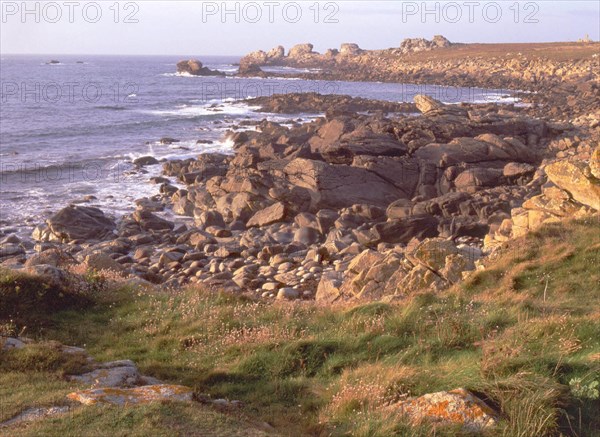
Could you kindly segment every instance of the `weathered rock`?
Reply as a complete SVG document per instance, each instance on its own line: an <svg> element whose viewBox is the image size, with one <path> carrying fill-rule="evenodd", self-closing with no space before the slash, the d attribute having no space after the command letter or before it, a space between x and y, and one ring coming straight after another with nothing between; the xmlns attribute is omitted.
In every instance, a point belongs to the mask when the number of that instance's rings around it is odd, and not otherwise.
<svg viewBox="0 0 600 437"><path fill-rule="evenodd" d="M24 342L17 338L7 337L0 337L0 350L5 351L5 350L16 349L20 349L24 348L26 344Z"/></svg>
<svg viewBox="0 0 600 437"><path fill-rule="evenodd" d="M414 97L414 101L417 106L417 108L421 113L426 114L436 110L440 110L444 109L445 105L429 96L425 95L417 95Z"/></svg>
<svg viewBox="0 0 600 437"><path fill-rule="evenodd" d="M46 221L51 232L59 238L67 241L78 240L87 240L94 239L101 240L114 235L116 225L113 220L105 216L99 208L78 206L71 205L63 209Z"/></svg>
<svg viewBox="0 0 600 437"><path fill-rule="evenodd" d="M4 243L0 244L0 258L4 258L11 257L19 255L24 255L25 251L23 247L19 245L15 244L7 243Z"/></svg>
<svg viewBox="0 0 600 437"><path fill-rule="evenodd" d="M440 238L428 238L417 244L414 248L407 248L406 257L415 265L421 264L435 272L439 272L445 265L447 256L451 255L458 254L458 250L452 241L447 240Z"/></svg>
<svg viewBox="0 0 600 437"><path fill-rule="evenodd" d="M68 278L66 273L62 270L56 267L49 265L41 264L37 264L28 268L27 271L32 274L37 275L41 277L50 284L58 287L62 287L68 284Z"/></svg>
<svg viewBox="0 0 600 437"><path fill-rule="evenodd" d="M378 252L373 250L367 249L354 258L353 259L348 266L348 270L357 274L367 270L377 263L383 260L384 256Z"/></svg>
<svg viewBox="0 0 600 437"><path fill-rule="evenodd" d="M284 203L278 202L257 212L249 219L247 223L247 227L260 227L268 225L274 223L278 222L283 221L286 216L286 209Z"/></svg>
<svg viewBox="0 0 600 437"><path fill-rule="evenodd" d="M322 276L319 282L316 293L315 298L317 302L323 302L330 303L334 302L341 296L342 276L339 272L325 272Z"/></svg>
<svg viewBox="0 0 600 437"><path fill-rule="evenodd" d="M153 402L171 401L192 402L194 393L191 388L177 385L160 384L158 385L151 385L132 388L101 388L86 390L70 393L67 397L72 400L77 401L85 405L108 404L121 406L139 404L145 404Z"/></svg>
<svg viewBox="0 0 600 437"><path fill-rule="evenodd" d="M8 427L35 421L59 415L65 414L70 411L70 406L54 406L52 407L38 407L30 408L26 410L6 421L0 423L0 428Z"/></svg>
<svg viewBox="0 0 600 437"><path fill-rule="evenodd" d="M353 43L342 43L339 52L342 55L347 55L354 56L359 55L362 51L358 45L359 44Z"/></svg>
<svg viewBox="0 0 600 437"><path fill-rule="evenodd" d="M31 255L27 260L25 264L26 269L33 267L33 266L42 264L49 265L55 267L59 267L70 264L75 264L76 260L69 254L65 251L57 248L53 248L42 252Z"/></svg>
<svg viewBox="0 0 600 437"><path fill-rule="evenodd" d="M524 163L518 163L512 162L505 165L503 169L503 176L510 178L521 177L526 175L533 174L536 170L534 166Z"/></svg>
<svg viewBox="0 0 600 437"><path fill-rule="evenodd" d="M225 74L219 71L213 70L203 66L202 62L193 59L185 61L184 60L177 63L177 69L178 73L184 73L189 74L195 76L224 76Z"/></svg>
<svg viewBox="0 0 600 437"><path fill-rule="evenodd" d="M492 187L501 184L503 175L503 171L499 169L476 167L465 171L459 174L454 181L457 191L472 192L476 191L479 189L487 187Z"/></svg>
<svg viewBox="0 0 600 437"><path fill-rule="evenodd" d="M591 174L596 178L600 180L600 146L597 146L590 159L589 165Z"/></svg>
<svg viewBox="0 0 600 437"><path fill-rule="evenodd" d="M343 165L331 165L318 161L298 158L292 161L285 167L284 171L289 181L294 184L309 190L311 194L311 210L316 210L324 208L341 208L350 206L354 204L368 204L385 207L394 200L400 197L404 197L404 193L378 176L367 170Z"/></svg>
<svg viewBox="0 0 600 437"><path fill-rule="evenodd" d="M562 189L569 193L575 200L596 210L600 210L600 181L592 176L590 177L586 176L586 168L585 164L580 162L563 160L555 162L545 167L545 171L549 179Z"/></svg>
<svg viewBox="0 0 600 437"><path fill-rule="evenodd" d="M110 271L121 274L125 273L126 269L112 258L108 255L104 253L92 253L94 254L87 255L83 263L88 269L92 269L98 271Z"/></svg>
<svg viewBox="0 0 600 437"><path fill-rule="evenodd" d="M151 156L144 156L138 158L133 161L133 164L139 167L142 167L151 165L155 165L159 163L159 161L155 158Z"/></svg>
<svg viewBox="0 0 600 437"><path fill-rule="evenodd" d="M497 414L481 400L467 390L460 388L446 392L441 392L426 394L422 396L399 402L390 406L393 410L398 411L407 416L413 424L417 425L427 421L442 425L461 425L465 429L472 432L479 432L496 425L499 419Z"/></svg>
<svg viewBox="0 0 600 437"><path fill-rule="evenodd" d="M133 213L132 217L139 225L141 229L148 231L153 230L157 231L164 230L171 230L174 228L174 224L171 222L161 218L154 214L148 211L144 210L138 210Z"/></svg>
<svg viewBox="0 0 600 437"><path fill-rule="evenodd" d="M277 294L277 299L293 300L299 298L300 294L298 290L289 287L285 287L285 288L280 289Z"/></svg>
<svg viewBox="0 0 600 437"><path fill-rule="evenodd" d="M400 45L399 52L405 54L415 53L448 47L452 45L450 41L441 35L435 35L431 41L423 38L408 38L402 41Z"/></svg>
<svg viewBox="0 0 600 437"><path fill-rule="evenodd" d="M301 58L304 56L311 54L313 49L313 45L309 43L304 43L306 44L298 44L289 49L288 57L293 59L296 58Z"/></svg>
<svg viewBox="0 0 600 437"><path fill-rule="evenodd" d="M536 161L536 157L534 153L524 145L516 141L509 142L504 140L493 134L487 134L474 138L470 138L464 137L456 138L447 144L439 144L433 143L420 148L415 152L415 156L442 167L448 167L452 165L459 165L463 163L479 163L489 161L507 161L531 163Z"/></svg>
<svg viewBox="0 0 600 437"><path fill-rule="evenodd" d="M128 359L121 361L102 363L99 368L87 373L80 375L69 375L67 379L96 387L115 388L132 387L139 384L141 377L134 363Z"/></svg>

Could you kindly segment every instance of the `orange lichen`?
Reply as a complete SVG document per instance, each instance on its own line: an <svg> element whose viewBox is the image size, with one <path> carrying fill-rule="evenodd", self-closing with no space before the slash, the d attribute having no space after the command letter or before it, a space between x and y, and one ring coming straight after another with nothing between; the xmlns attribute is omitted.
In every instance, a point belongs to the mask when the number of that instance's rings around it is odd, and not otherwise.
<svg viewBox="0 0 600 437"><path fill-rule="evenodd" d="M412 422L416 424L426 420L440 423L453 424L462 424L464 427L472 429L481 429L496 423L497 418L493 410L486 405L480 400L464 389L458 389L448 392L441 392L424 395L418 398L413 398L401 402L396 405L402 413L409 417Z"/></svg>

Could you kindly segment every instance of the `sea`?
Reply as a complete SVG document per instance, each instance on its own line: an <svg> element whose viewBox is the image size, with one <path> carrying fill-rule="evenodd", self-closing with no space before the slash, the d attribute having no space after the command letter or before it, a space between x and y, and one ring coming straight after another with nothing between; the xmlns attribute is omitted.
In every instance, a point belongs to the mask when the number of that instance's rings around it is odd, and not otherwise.
<svg viewBox="0 0 600 437"><path fill-rule="evenodd" d="M263 113L247 103L247 98L298 92L318 92L324 94L340 94L392 101L412 101L415 94L427 94L446 103L517 102L510 91L407 84L306 80L276 77L260 78L234 78L240 56L194 56L209 68L225 73L226 77L197 77L176 73L176 63L191 56L57 56L8 55L0 57L0 231L28 234L32 228L65 206L86 201L86 205L96 206L117 219L135 208L134 199L156 195L159 187L149 182L150 178L161 174L162 164L136 169L132 160L150 155L161 161L191 158L203 153L233 153L232 144L226 134L229 129L251 129L252 122L240 127L240 122L266 119L283 123L311 120L323 114L301 114L287 115ZM281 67L268 67L266 73L291 75L314 72L318 70ZM178 140L168 145L160 141L166 137Z"/></svg>

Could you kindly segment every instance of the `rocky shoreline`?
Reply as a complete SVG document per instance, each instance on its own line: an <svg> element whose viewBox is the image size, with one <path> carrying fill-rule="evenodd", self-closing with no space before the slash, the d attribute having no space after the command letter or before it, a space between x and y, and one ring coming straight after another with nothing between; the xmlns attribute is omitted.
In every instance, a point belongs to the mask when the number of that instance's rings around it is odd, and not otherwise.
<svg viewBox="0 0 600 437"><path fill-rule="evenodd" d="M313 121L289 126L263 120L253 130L227 133L234 144L234 155L204 154L192 159L165 162L157 196L137 200L137 211L115 222L97 208L77 205L67 206L33 231L37 252L27 258L22 240L10 234L1 241L3 265L51 276L60 282L62 268L75 264L173 288L191 284L264 298L307 299L330 302L352 299L396 299L421 289L443 289L457 282L477 268L483 268L485 257L509 240L552 220L595 213L600 209L600 139L598 111L570 124L532 116L526 109L512 105L445 105L427 96L417 95L414 104L385 102L339 96L324 96L308 93L255 99L252 103L269 112L291 114L315 111L326 115ZM175 223L156 214L170 209L190 224Z"/></svg>
<svg viewBox="0 0 600 437"><path fill-rule="evenodd" d="M454 44L439 35L432 40L414 39L403 41L398 48L368 52L351 43L319 55L309 43L292 47L287 54L281 45L268 52L257 51L241 59L239 76L258 74L264 66L318 67L317 73L295 75L312 79L404 82L526 90L531 106L463 103L450 106L418 93L411 104L311 93L276 95L243 101L262 112L281 114L324 114L313 121L284 123L251 121L225 134L233 144L234 155L207 153L192 159L163 162L163 175L152 180L159 188L156 196L136 200L136 211L115 221L93 206L69 205L33 230L34 245L10 233L0 241L2 265L48 275L60 281L63 267L78 264L170 288L193 284L265 298L312 299L329 302L352 299L395 299L421 289L442 289L460 281L472 271L484 267L485 259L505 242L551 221L592 214L600 211L600 100L597 58L587 56L588 43L553 58L545 45L543 55L517 54L478 56L471 45ZM194 75L220 75L194 60L178 62L177 72ZM158 162L150 157L136 160L138 170ZM168 210L182 219L173 221L160 216Z"/></svg>
<svg viewBox="0 0 600 437"><path fill-rule="evenodd" d="M280 75L306 79L404 83L413 85L409 87L414 96L420 85L436 85L448 87L474 87L510 91L526 91L518 95L523 101L531 103L530 114L537 117L546 117L564 121L597 111L600 74L599 43L587 42L575 43L519 44L455 44L438 35L430 41L423 39L405 39L398 47L381 50L363 50L357 44L349 43L342 44L340 49L330 49L322 54L314 51L311 43L299 44L290 48L286 56L284 47L278 46L267 52L259 50L246 55L240 62L239 75L247 77L265 76L260 67L279 66L317 69L309 73L296 73L289 75Z"/></svg>

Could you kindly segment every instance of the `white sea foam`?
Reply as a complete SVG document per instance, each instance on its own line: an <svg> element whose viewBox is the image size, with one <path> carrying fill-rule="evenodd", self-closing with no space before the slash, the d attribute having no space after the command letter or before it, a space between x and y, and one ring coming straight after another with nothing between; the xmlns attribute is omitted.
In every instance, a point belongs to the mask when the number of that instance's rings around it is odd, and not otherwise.
<svg viewBox="0 0 600 437"><path fill-rule="evenodd" d="M181 105L178 107L171 109L144 111L144 112L159 116L172 116L190 118L207 115L236 115L240 116L249 114L260 107L247 105L243 103L227 103L223 104L211 103L212 104L196 105Z"/></svg>

